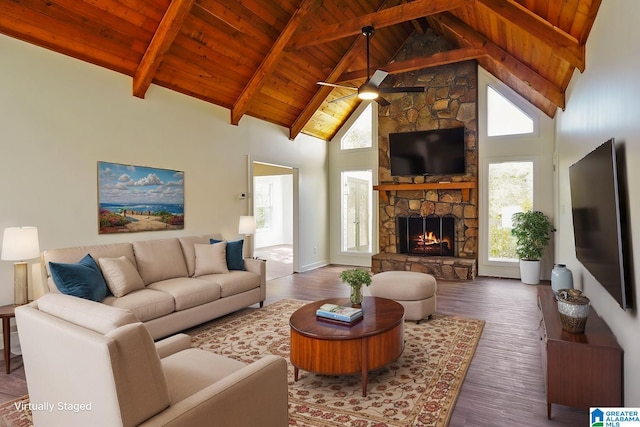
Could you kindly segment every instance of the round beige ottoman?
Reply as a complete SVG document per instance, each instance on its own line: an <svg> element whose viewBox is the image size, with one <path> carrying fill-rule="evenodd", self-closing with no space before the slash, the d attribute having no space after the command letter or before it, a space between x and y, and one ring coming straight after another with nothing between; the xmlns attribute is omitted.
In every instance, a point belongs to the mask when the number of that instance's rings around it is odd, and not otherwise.
<svg viewBox="0 0 640 427"><path fill-rule="evenodd" d="M373 275L371 284L367 289L367 293L373 296L394 300L404 306L405 312L405 320L412 320L418 323L423 319L427 318L434 314L436 309L436 290L437 286L436 279L431 275L425 273L406 271L387 271Z"/></svg>

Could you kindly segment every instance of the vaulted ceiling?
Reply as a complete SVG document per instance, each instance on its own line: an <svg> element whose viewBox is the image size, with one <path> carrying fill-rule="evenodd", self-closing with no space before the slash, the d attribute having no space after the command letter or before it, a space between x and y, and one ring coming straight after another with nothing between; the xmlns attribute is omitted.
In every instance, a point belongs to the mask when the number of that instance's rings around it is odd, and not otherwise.
<svg viewBox="0 0 640 427"><path fill-rule="evenodd" d="M143 99L152 83L230 109L230 124L238 124L246 114L288 128L292 139L302 133L330 140L361 101L356 96L334 101L353 92L344 89L318 85L318 81L358 86L367 80L366 41L360 30L365 26L376 27L371 42L371 67L394 74L472 59L550 117L565 106L565 91L576 68L583 72L585 65L585 44L602 0L202 0L0 0L0 33L128 75L132 80L132 95ZM392 60L406 40L415 32L425 32L428 27L449 41L454 49L401 62Z"/></svg>

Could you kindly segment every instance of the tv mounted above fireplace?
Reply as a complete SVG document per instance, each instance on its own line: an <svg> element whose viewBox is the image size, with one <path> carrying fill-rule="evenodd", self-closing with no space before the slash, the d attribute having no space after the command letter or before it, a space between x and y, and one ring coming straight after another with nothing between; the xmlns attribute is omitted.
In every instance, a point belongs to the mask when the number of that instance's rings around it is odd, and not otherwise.
<svg viewBox="0 0 640 427"><path fill-rule="evenodd" d="M460 127L453 128L397 133L389 133L390 170L392 176L444 175L458 175L466 173L465 152L465 127Z"/></svg>

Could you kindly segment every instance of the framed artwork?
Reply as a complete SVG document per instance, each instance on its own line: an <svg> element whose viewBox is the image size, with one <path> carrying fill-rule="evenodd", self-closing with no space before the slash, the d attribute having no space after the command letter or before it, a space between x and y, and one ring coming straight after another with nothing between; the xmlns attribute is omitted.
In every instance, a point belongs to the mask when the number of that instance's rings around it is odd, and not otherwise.
<svg viewBox="0 0 640 427"><path fill-rule="evenodd" d="M173 230L184 228L184 172L180 171L122 164L98 161L98 208L99 234L146 231Z"/></svg>

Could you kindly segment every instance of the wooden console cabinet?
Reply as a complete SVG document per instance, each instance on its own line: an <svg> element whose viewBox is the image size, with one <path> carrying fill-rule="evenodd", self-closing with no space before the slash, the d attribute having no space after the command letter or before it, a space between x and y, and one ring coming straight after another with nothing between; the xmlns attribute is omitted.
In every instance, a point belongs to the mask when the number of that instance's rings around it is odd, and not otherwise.
<svg viewBox="0 0 640 427"><path fill-rule="evenodd" d="M591 307L584 334L572 334L562 329L556 301L550 286L539 285L538 290L538 305L540 313L540 327L542 346L542 356L546 390L548 418L551 418L551 403L584 409L607 406L623 407L623 352L615 337L605 323Z"/></svg>

